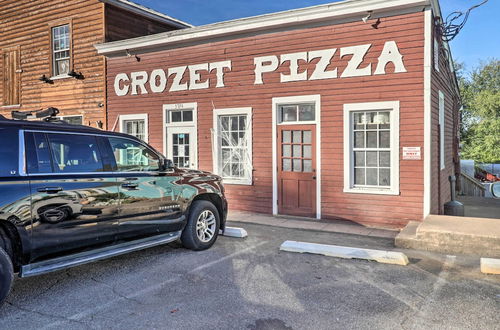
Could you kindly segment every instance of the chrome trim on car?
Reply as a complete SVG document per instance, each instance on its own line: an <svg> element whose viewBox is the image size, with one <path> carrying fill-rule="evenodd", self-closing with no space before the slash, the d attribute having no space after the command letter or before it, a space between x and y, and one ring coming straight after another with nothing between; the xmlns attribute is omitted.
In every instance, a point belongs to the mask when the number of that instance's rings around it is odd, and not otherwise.
<svg viewBox="0 0 500 330"><path fill-rule="evenodd" d="M154 225L156 224L161 225L174 224L179 223L185 220L185 216L181 216L181 217L175 219L155 220L151 220L131 221L127 221L119 222L119 226L128 225Z"/></svg>
<svg viewBox="0 0 500 330"><path fill-rule="evenodd" d="M19 175L22 176L27 176L26 161L25 141L24 134L24 130L19 130L18 135L19 133L19 140L18 138L19 145L18 162L19 160L18 171Z"/></svg>

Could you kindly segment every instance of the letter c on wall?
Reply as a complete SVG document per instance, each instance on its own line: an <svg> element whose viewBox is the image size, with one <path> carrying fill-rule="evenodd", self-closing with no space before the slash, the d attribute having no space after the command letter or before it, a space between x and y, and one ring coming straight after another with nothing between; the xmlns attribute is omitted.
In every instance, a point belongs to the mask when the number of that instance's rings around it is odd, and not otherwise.
<svg viewBox="0 0 500 330"><path fill-rule="evenodd" d="M129 88L129 84L124 83L130 81L129 76L125 73L120 73L116 75L114 83L114 89L117 96L123 96L128 94ZM123 86L124 87L120 88L120 82L123 81Z"/></svg>

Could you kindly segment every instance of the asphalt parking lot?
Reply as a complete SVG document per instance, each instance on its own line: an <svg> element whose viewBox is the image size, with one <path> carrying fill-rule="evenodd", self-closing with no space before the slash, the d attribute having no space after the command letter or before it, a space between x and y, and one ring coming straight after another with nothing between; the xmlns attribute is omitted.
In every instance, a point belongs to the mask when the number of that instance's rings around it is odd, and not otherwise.
<svg viewBox="0 0 500 330"><path fill-rule="evenodd" d="M392 249L392 240L381 238L300 230L249 224L233 224L244 226L250 236L244 239L220 237L215 246L208 251L194 252L183 249L175 245L159 247L47 275L17 280L10 296L0 312L0 329L286 329L497 329L500 322L500 276L480 274L477 258L448 256L407 250L411 264L405 267L358 260L346 260L313 255L281 252L277 249L284 240L299 240L322 243L383 249Z"/></svg>

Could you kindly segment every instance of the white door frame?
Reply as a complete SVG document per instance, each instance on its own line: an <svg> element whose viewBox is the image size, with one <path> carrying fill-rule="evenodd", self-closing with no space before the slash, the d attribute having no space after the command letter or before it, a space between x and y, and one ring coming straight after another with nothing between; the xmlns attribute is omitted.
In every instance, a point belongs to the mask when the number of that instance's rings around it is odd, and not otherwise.
<svg viewBox="0 0 500 330"><path fill-rule="evenodd" d="M170 159L168 153L168 148L167 148L169 141L168 134L179 128L189 129L193 135L190 139L190 144L192 143L190 150L190 155L193 155L192 160L193 168L196 169L198 168L198 138L197 129L198 131L197 122L197 105L196 101L191 103L164 104L163 107L163 154ZM169 111L174 110L193 110L193 122L179 122L171 123L169 119Z"/></svg>
<svg viewBox="0 0 500 330"><path fill-rule="evenodd" d="M273 215L278 215L278 188L277 139L277 125L281 125L278 122L278 105L283 104L304 103L313 102L315 105L315 121L308 121L286 122L282 125L298 125L316 124L316 218L321 220L321 138L321 99L320 95L303 95L301 96L279 97L272 98L272 153L273 157L272 161L273 173Z"/></svg>

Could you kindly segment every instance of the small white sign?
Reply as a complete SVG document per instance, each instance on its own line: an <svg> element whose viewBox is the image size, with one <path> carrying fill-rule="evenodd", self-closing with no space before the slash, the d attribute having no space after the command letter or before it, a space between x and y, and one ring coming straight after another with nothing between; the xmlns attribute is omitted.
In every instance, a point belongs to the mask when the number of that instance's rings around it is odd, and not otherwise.
<svg viewBox="0 0 500 330"><path fill-rule="evenodd" d="M184 157L185 155L185 146L183 145L178 145L178 156L180 157Z"/></svg>
<svg viewBox="0 0 500 330"><path fill-rule="evenodd" d="M421 148L419 147L403 147L403 160L421 160Z"/></svg>

